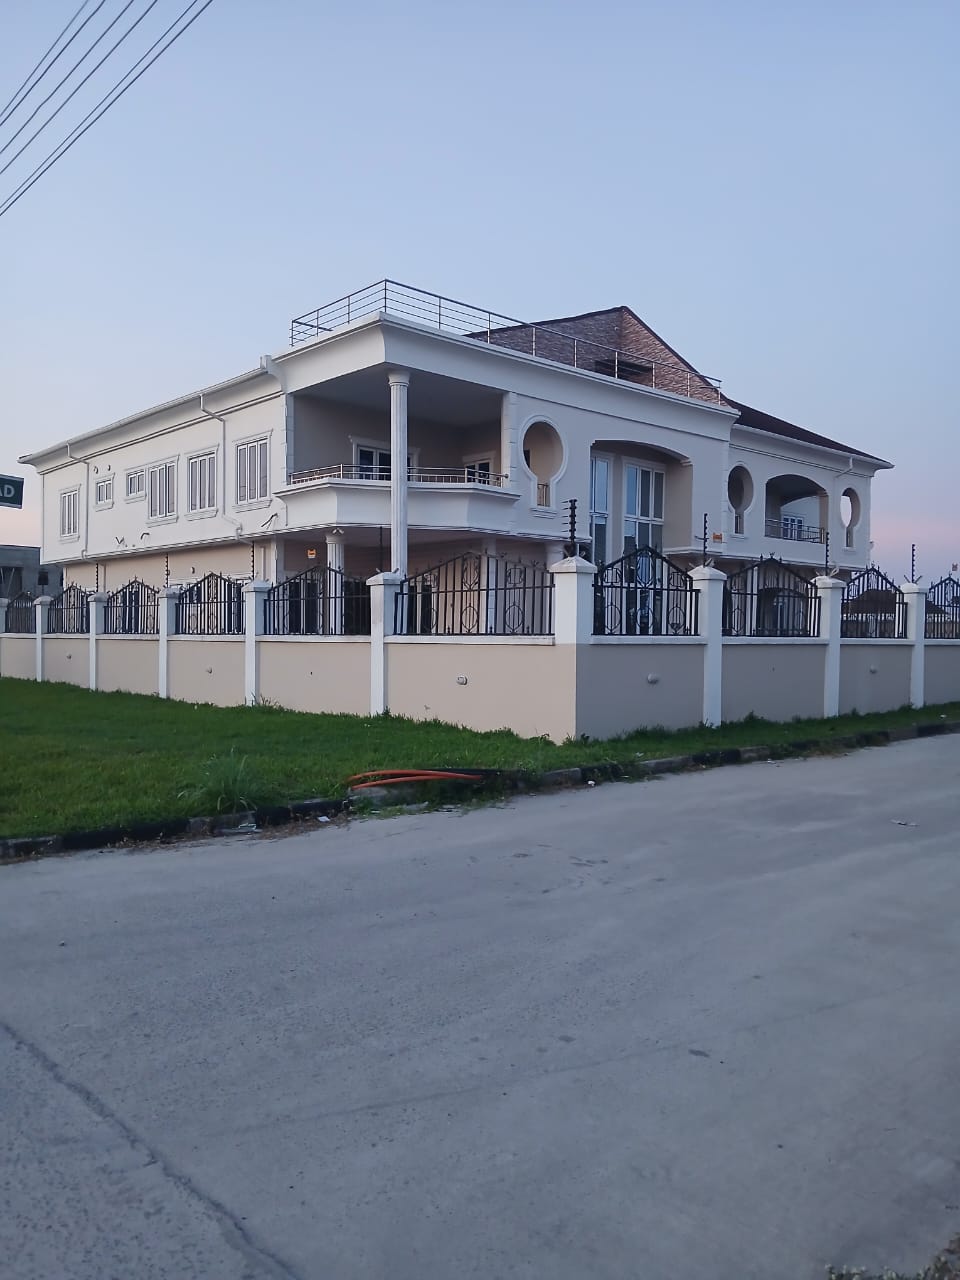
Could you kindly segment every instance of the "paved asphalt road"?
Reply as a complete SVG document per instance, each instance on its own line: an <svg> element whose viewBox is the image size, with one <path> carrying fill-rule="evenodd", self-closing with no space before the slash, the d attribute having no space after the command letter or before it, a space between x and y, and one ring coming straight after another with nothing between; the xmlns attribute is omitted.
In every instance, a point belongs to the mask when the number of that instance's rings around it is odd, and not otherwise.
<svg viewBox="0 0 960 1280"><path fill-rule="evenodd" d="M0 1272L5 1280L361 1280L691 1280L814 1280L828 1261L917 1268L960 1228L960 737L876 749L840 759L752 766L519 801L504 808L356 823L282 839L243 838L155 852L85 856L0 868Z"/></svg>

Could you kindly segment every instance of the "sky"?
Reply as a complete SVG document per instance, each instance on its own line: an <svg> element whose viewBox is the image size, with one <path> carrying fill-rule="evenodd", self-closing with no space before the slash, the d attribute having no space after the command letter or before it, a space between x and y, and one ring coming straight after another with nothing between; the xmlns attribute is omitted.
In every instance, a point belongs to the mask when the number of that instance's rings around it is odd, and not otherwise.
<svg viewBox="0 0 960 1280"><path fill-rule="evenodd" d="M385 276L527 320L626 304L733 397L896 463L874 481L874 560L898 579L909 567L911 542L928 583L960 560L957 328L960 81L956 74L960 5L955 0L666 3L412 0L350 4L312 0L215 0L187 33L0 221L0 473L28 474L24 512L0 512L0 541L39 542L39 485L17 456L245 370L287 345L290 318ZM7 99L77 7L79 0L0 0L0 103ZM131 55L122 49L0 180L0 199L16 186L187 2L158 0ZM0 156L5 164L31 129Z"/></svg>

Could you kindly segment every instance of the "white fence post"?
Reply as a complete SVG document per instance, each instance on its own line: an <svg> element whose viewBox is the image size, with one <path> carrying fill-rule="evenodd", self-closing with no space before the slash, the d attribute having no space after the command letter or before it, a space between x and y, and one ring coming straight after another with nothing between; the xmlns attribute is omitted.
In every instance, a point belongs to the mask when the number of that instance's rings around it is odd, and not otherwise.
<svg viewBox="0 0 960 1280"><path fill-rule="evenodd" d="M907 581L901 588L905 598L906 608L906 636L911 646L910 655L910 673L909 702L911 707L918 708L925 705L925 642L926 620L926 589L917 583Z"/></svg>
<svg viewBox="0 0 960 1280"><path fill-rule="evenodd" d="M842 609L845 583L837 578L821 576L813 580L820 599L820 639L827 641L824 657L824 676L822 714L825 719L835 717L839 714L840 702L840 676Z"/></svg>
<svg viewBox="0 0 960 1280"><path fill-rule="evenodd" d="M593 631L594 581L597 567L580 556L566 558L547 567L554 576L554 635L556 644L589 644Z"/></svg>
<svg viewBox="0 0 960 1280"><path fill-rule="evenodd" d="M88 599L89 615L89 689L95 691L98 687L98 639L103 634L105 622L105 607L108 597L107 592L97 592L90 595Z"/></svg>
<svg viewBox="0 0 960 1280"><path fill-rule="evenodd" d="M367 580L370 591L371 621L370 670L370 715L381 714L388 710L388 678L385 636L393 634L396 599L404 579L400 574L389 572L376 575Z"/></svg>
<svg viewBox="0 0 960 1280"><path fill-rule="evenodd" d="M705 565L693 568L689 575L699 595L699 634L704 639L703 704L702 723L709 727L718 727L722 721L723 641L723 593L727 575L716 569Z"/></svg>
<svg viewBox="0 0 960 1280"><path fill-rule="evenodd" d="M271 583L260 580L253 580L244 584L243 590L245 617L244 648L244 700L246 705L253 706L258 702L260 684L259 673L259 652L258 641L265 631L265 613L264 604Z"/></svg>
<svg viewBox="0 0 960 1280"><path fill-rule="evenodd" d="M176 634L176 606L180 592L179 588L165 587L158 594L158 697L169 698L169 672L168 643L169 637Z"/></svg>
<svg viewBox="0 0 960 1280"><path fill-rule="evenodd" d="M36 655L36 680L41 683L44 678L44 656L43 645L48 623L48 612L53 597L47 596L40 596L34 602L36 613L36 631L35 635Z"/></svg>

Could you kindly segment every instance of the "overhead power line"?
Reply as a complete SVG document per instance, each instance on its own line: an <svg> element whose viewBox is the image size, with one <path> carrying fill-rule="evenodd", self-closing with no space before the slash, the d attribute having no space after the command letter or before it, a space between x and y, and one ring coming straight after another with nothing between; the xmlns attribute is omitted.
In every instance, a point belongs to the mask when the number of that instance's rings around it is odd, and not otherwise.
<svg viewBox="0 0 960 1280"><path fill-rule="evenodd" d="M144 54L61 142L20 184L0 205L0 217L10 210L27 192L145 73L193 24L214 1L208 0L166 41L168 36L195 6L198 0L193 0L188 4Z"/></svg>
<svg viewBox="0 0 960 1280"><path fill-rule="evenodd" d="M47 95L0 148L0 156L6 151L46 104L50 101L132 6L136 0L126 0L124 6L108 25ZM75 94L103 64L151 10L158 1L154 0L148 6L123 34L120 38L52 114L45 123L49 123Z"/></svg>
<svg viewBox="0 0 960 1280"><path fill-rule="evenodd" d="M6 172L41 133L57 116L143 20L160 0L151 0L147 7L134 21L100 60L74 88L12 157L0 169L0 175ZM65 81L61 81L57 87L40 105L0 150L0 156L9 147L23 129L36 115L39 110L56 92ZM112 27L135 0L128 0L127 4L111 25ZM79 66L79 61L65 79Z"/></svg>
<svg viewBox="0 0 960 1280"><path fill-rule="evenodd" d="M90 2L90 0L83 0L83 2L44 54L12 96L0 111L0 125L2 125L19 106L80 34L86 26L107 1L102 0L60 50L34 82L33 77L56 46Z"/></svg>

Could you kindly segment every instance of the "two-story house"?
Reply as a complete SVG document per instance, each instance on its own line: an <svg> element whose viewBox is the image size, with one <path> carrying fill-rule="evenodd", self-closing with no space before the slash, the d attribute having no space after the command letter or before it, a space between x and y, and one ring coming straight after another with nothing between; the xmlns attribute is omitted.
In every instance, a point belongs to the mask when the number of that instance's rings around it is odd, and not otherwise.
<svg viewBox="0 0 960 1280"><path fill-rule="evenodd" d="M848 574L870 559L870 480L889 464L855 447L834 441L732 400L624 307L530 325L388 281L357 292L292 321L290 345L243 374L25 456L42 476L43 559L63 564L68 582L109 590L135 577L153 586L188 582L211 572L276 581L324 563L360 579L385 568L409 573L469 550L546 565L560 558L569 532L569 501L577 500L578 535L599 565L646 543L689 565L706 551L726 571L774 554L811 577L827 563Z"/></svg>

